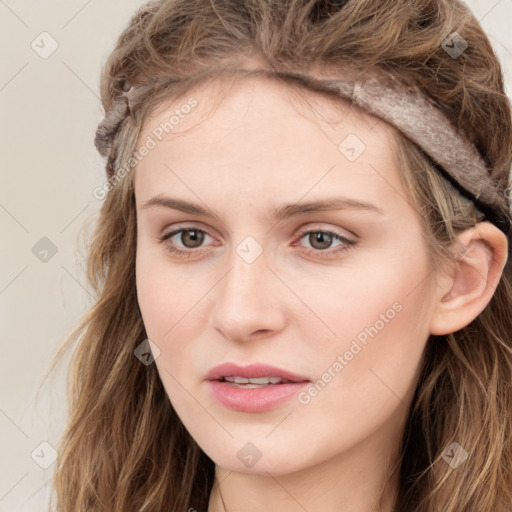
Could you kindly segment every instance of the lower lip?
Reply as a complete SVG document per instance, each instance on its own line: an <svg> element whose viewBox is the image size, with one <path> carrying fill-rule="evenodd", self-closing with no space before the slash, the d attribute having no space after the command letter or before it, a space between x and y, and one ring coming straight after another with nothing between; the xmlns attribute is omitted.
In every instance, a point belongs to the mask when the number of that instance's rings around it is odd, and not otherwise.
<svg viewBox="0 0 512 512"><path fill-rule="evenodd" d="M283 384L269 385L258 388L250 388L236 387L221 381L208 381L212 393L215 399L227 407L237 411L252 412L259 412L271 409L286 402L310 384L310 382L287 383Z"/></svg>

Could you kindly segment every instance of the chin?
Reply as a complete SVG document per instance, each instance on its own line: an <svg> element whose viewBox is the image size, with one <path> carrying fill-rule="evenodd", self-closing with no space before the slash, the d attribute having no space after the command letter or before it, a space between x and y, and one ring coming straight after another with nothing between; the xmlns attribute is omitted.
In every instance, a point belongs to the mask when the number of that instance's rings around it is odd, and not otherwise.
<svg viewBox="0 0 512 512"><path fill-rule="evenodd" d="M202 448L215 464L225 470L238 473L265 476L271 475L276 476L290 474L310 466L304 458L299 459L300 451L296 449L297 443L293 443L289 449L282 445L273 443L268 440L243 441L232 439L227 443L216 446L210 446L208 450ZM250 439L250 436L244 438Z"/></svg>

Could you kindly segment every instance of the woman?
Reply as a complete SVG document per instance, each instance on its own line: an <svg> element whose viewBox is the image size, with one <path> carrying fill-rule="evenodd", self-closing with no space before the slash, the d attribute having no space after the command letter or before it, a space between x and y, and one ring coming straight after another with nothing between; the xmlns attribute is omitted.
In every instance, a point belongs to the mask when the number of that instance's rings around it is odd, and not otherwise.
<svg viewBox="0 0 512 512"><path fill-rule="evenodd" d="M456 0L238 1L150 1L133 17L107 61L100 83L105 117L98 129L95 146L107 159L107 181L93 192L103 202L90 250L88 275L98 300L58 354L79 340L73 360L69 423L61 441L55 484L58 511L72 511L352 511L410 512L508 510L512 507L511 371L512 357L509 173L512 160L512 118L499 63L482 28L463 3Z"/></svg>

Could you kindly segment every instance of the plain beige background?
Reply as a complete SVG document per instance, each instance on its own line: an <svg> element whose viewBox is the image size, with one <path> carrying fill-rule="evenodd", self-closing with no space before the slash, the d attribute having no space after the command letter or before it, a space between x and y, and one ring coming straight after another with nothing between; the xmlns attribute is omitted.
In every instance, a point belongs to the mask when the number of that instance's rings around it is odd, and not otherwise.
<svg viewBox="0 0 512 512"><path fill-rule="evenodd" d="M48 484L52 476L55 446L65 421L65 361L55 383L43 386L37 402L35 393L53 352L62 338L93 303L84 276L86 247L79 243L79 235L84 233L86 221L94 219L101 203L91 192L104 182L103 162L93 144L95 130L102 117L98 89L100 69L129 18L143 2L139 0L69 0L65 2L32 0L0 0L0 34L2 65L0 73L1 151L0 225L1 235L0 309L2 322L0 392L0 512L47 511ZM469 4L487 32L504 67L508 95L512 97L512 0L469 0Z"/></svg>

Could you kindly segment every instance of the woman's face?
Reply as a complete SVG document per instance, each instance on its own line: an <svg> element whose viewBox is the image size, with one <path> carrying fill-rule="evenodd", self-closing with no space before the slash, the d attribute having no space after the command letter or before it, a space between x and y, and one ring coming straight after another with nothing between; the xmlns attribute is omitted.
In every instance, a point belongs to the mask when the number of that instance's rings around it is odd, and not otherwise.
<svg viewBox="0 0 512 512"><path fill-rule="evenodd" d="M391 128L375 118L348 108L340 115L329 99L310 93L302 93L315 114L291 100L289 87L271 79L254 78L237 81L219 107L213 112L207 110L218 91L211 85L194 91L182 100L166 103L145 125L137 143L150 149L136 168L135 185L138 224L137 261L137 293L144 324L155 351L157 369L173 407L194 439L217 465L236 472L282 475L357 453L360 460L385 459L395 449L415 386L435 304L433 280L418 214L406 196L392 152ZM244 369L225 368L208 375L214 368L228 362L239 366L270 365L279 369L249 369L249 377L294 377L295 383L226 383L221 377L245 376Z"/></svg>

